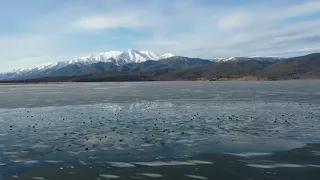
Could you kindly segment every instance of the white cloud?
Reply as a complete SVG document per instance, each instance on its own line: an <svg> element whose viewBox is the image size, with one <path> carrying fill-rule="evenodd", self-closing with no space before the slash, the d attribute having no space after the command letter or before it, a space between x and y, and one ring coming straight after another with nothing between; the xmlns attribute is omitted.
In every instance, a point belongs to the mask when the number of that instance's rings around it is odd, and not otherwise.
<svg viewBox="0 0 320 180"><path fill-rule="evenodd" d="M319 50L320 34L320 19L316 17L312 20L304 19L295 20L294 18L320 14L320 2L311 0L297 1L285 0L280 2L276 0L260 1L245 6L239 5L233 7L227 4L220 6L213 1L209 3L195 0L155 0L144 2L113 0L96 0L92 2L82 1L69 2L63 5L63 9L57 9L46 13L41 16L37 16L19 23L20 33L10 34L0 34L0 58L1 64L0 71L28 65L40 62L63 60L77 56L86 55L92 52L114 50L120 47L124 47L128 44L133 45L129 48L165 52L170 52L180 55L208 58L215 57L264 55L274 55L293 52L310 52ZM131 38L131 31L137 32L137 37Z"/></svg>
<svg viewBox="0 0 320 180"><path fill-rule="evenodd" d="M320 13L320 1L308 1L301 4L286 4L286 6L281 5L277 6L261 7L256 7L237 9L231 9L227 15L221 18L218 23L218 27L223 29L246 28L263 27L272 28L272 25L277 22L281 22L287 18L291 18L298 17L315 13Z"/></svg>
<svg viewBox="0 0 320 180"><path fill-rule="evenodd" d="M281 9L284 11L278 11L276 14L282 14L284 18L285 17L291 17L303 15L314 13L319 13L320 11L320 1L316 0L311 0L313 1L308 1L304 3L296 5L293 5L288 8ZM280 8L278 9L280 10Z"/></svg>
<svg viewBox="0 0 320 180"><path fill-rule="evenodd" d="M310 15L313 13L320 13L320 9L319 2L313 1L300 4L288 4L285 6L260 7L256 6L255 9L249 9L245 7L234 9L225 12L221 12L214 14L220 18L203 15L208 12L198 14L199 20L191 25L197 27L194 31L183 38L179 39L176 43L165 47L160 45L153 41L150 42L147 47L164 50L169 49L174 52L190 56L211 57L246 56L250 56L258 53L265 56L283 53L296 52L310 52L312 48L315 52L318 48L319 37L320 19L316 20L308 20L292 22L286 22L286 18L297 17L304 15ZM203 20L200 16L209 18Z"/></svg>
<svg viewBox="0 0 320 180"><path fill-rule="evenodd" d="M222 19L218 22L218 27L222 28L223 29L228 29L239 28L246 27L246 26L254 24L257 20L256 18L251 15L250 15L246 13L235 13L230 15L229 15Z"/></svg>
<svg viewBox="0 0 320 180"><path fill-rule="evenodd" d="M76 21L75 24L78 27L86 29L98 29L125 28L131 28L140 27L141 25L139 21L137 23L136 18L135 18L131 16L118 16L114 17L106 15L99 15L101 16L97 16L82 18Z"/></svg>

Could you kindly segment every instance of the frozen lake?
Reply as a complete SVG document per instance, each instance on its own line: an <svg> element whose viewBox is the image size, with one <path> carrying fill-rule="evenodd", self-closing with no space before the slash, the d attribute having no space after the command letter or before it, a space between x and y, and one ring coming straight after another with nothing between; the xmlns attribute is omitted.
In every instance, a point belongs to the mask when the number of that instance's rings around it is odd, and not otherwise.
<svg viewBox="0 0 320 180"><path fill-rule="evenodd" d="M320 81L280 81L278 82L160 82L104 83L29 85L10 85L0 86L0 179L108 179L112 178L123 179L148 179L152 178L167 179L266 179L299 179L304 178L311 179L320 179ZM292 169L298 169L291 173Z"/></svg>

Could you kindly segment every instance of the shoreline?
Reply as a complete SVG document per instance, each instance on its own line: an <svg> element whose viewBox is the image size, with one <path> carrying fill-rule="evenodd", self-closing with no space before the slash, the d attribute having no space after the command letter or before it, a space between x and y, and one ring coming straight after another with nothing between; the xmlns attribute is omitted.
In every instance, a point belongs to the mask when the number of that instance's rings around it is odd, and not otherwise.
<svg viewBox="0 0 320 180"><path fill-rule="evenodd" d="M51 84L71 84L76 82L29 82L23 83L19 82L15 83L11 82L5 83L0 82L0 86L11 85L30 85L28 84L36 85Z"/></svg>
<svg viewBox="0 0 320 180"><path fill-rule="evenodd" d="M17 83L11 82L7 82L9 83L4 82L0 82L0 86L15 85L43 85L62 84L75 84L94 83L109 83L116 82L120 83L127 82L133 83L131 82L264 82L283 81L320 81L320 78L315 78L307 79L309 78L303 79L289 79L269 80L261 79L257 80L247 79L240 78L238 79L231 79L211 80L164 80L144 81L85 81L79 82L79 81L59 82L24 82L26 83L18 82Z"/></svg>

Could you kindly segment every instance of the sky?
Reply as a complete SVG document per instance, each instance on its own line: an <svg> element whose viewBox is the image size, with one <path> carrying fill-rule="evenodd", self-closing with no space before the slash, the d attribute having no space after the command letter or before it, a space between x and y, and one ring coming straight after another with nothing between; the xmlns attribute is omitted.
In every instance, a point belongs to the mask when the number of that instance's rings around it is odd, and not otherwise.
<svg viewBox="0 0 320 180"><path fill-rule="evenodd" d="M176 55L205 58L243 56L278 56L285 57L296 56L320 51L320 0L89 0L0 0L0 73L14 69L23 68L45 63L73 59L79 57L113 50L122 51L129 49L143 50L164 53L170 52Z"/></svg>

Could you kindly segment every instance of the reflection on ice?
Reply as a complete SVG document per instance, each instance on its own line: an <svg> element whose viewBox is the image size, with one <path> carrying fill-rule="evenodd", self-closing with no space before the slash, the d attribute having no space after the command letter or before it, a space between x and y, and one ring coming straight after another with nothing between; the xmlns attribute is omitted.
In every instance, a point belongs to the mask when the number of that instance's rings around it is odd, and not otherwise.
<svg viewBox="0 0 320 180"><path fill-rule="evenodd" d="M139 173L138 175L146 176L152 178L160 178L163 176L161 174L149 173Z"/></svg>
<svg viewBox="0 0 320 180"><path fill-rule="evenodd" d="M44 162L51 163L63 163L63 161L55 160L47 160Z"/></svg>
<svg viewBox="0 0 320 180"><path fill-rule="evenodd" d="M32 179L39 180L45 180L45 178L41 177L32 177Z"/></svg>
<svg viewBox="0 0 320 180"><path fill-rule="evenodd" d="M246 153L224 153L227 154L236 156L245 157L260 156L265 156L273 154L271 153L260 153L252 152L248 152Z"/></svg>
<svg viewBox="0 0 320 180"><path fill-rule="evenodd" d="M208 161L194 160L189 160L187 161L195 164L213 164L213 163Z"/></svg>
<svg viewBox="0 0 320 180"><path fill-rule="evenodd" d="M254 164L247 164L247 166L257 168L297 168L312 167L318 167L319 169L320 165L306 165L290 164L272 164L268 165Z"/></svg>
<svg viewBox="0 0 320 180"><path fill-rule="evenodd" d="M196 179L205 180L209 178L201 176L193 175L184 175L187 177Z"/></svg>
<svg viewBox="0 0 320 180"><path fill-rule="evenodd" d="M101 174L98 176L105 178L110 179L121 178L119 176L108 174Z"/></svg>
<svg viewBox="0 0 320 180"><path fill-rule="evenodd" d="M124 168L131 167L135 167L135 165L133 164L122 162L108 162L111 166Z"/></svg>

